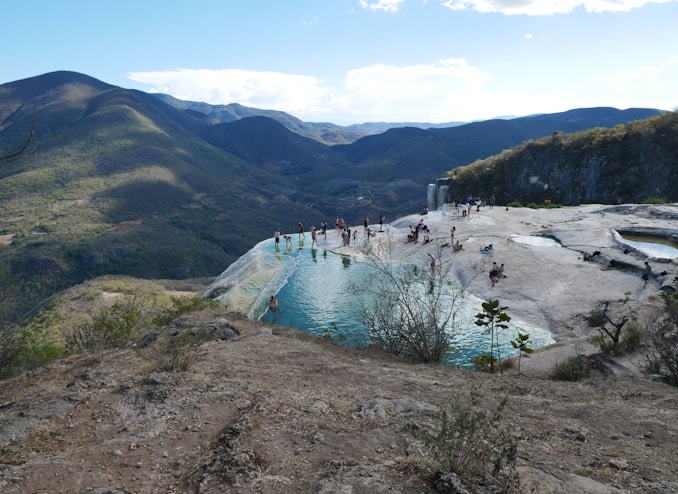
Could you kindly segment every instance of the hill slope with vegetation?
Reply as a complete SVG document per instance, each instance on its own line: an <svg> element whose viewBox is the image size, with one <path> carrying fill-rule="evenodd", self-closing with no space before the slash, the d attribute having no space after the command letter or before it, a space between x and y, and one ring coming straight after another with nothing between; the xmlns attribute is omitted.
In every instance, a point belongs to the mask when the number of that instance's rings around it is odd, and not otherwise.
<svg viewBox="0 0 678 494"><path fill-rule="evenodd" d="M270 192L265 185L274 181L273 176L205 142L193 133L194 122L179 111L144 93L112 87L83 76L58 74L1 87L2 152L3 156L24 140L21 134L31 128L31 120L37 108L35 136L26 153L0 167L0 214L3 232L11 242L0 249L0 258L6 271L15 278L16 301L31 307L38 300L70 285L104 274L128 274L145 278L183 278L216 275L259 239L268 236L281 219L270 205ZM310 216L310 211L302 204L287 200L285 213L295 218Z"/></svg>
<svg viewBox="0 0 678 494"><path fill-rule="evenodd" d="M491 157L448 171L447 176L454 178L455 193L460 198L470 194L488 197L493 194L502 205L513 202L542 204L546 201L567 205L590 203L614 204L619 203L638 203L650 200L678 202L678 112L670 112L659 116L617 125L611 128L598 128L567 134L559 132L550 136L530 141Z"/></svg>

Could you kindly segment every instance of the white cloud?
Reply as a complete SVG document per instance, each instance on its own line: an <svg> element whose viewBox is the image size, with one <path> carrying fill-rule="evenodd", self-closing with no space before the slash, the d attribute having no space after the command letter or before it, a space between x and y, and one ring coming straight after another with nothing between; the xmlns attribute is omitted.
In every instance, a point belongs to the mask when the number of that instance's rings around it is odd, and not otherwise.
<svg viewBox="0 0 678 494"><path fill-rule="evenodd" d="M261 72L233 69L218 70L196 69L179 69L171 71L129 73L128 77L135 82L151 85L147 91L169 94L179 99L217 104L239 103L251 107L284 111L308 121L328 120L337 123L350 123L379 120L395 121L410 120L435 122L446 121L457 103L450 99L464 99L467 91L478 91L490 77L463 59L445 59L432 64L421 64L406 66L394 66L380 64L349 70L341 86L330 88L314 77L273 72Z"/></svg>
<svg viewBox="0 0 678 494"><path fill-rule="evenodd" d="M583 7L588 12L627 12L633 9L642 7L647 4L672 2L677 0L444 0L441 5L453 10L464 10L471 9L481 13L501 13L507 15L543 15L566 14L571 12L578 7Z"/></svg>
<svg viewBox="0 0 678 494"><path fill-rule="evenodd" d="M252 107L285 111L293 114L304 113L319 106L327 91L315 77L267 71L262 72L234 69L215 70L201 69L178 69L171 71L149 72L135 72L127 75L131 80L152 86L148 91L169 94L179 99L217 104L238 103Z"/></svg>
<svg viewBox="0 0 678 494"><path fill-rule="evenodd" d="M678 78L678 56L674 56L657 65L649 65L626 71L619 72L602 80L609 87L609 92L617 96L618 100L628 101L628 106L636 106L651 107L668 110L678 109L678 96L675 91L675 82ZM665 101L673 101L673 106L667 109Z"/></svg>
<svg viewBox="0 0 678 494"><path fill-rule="evenodd" d="M319 17L317 16L315 16L309 20L305 21L302 21L301 25L304 26L312 26L316 25L319 21Z"/></svg>
<svg viewBox="0 0 678 494"><path fill-rule="evenodd" d="M273 72L259 72L235 69L215 70L179 69L172 71L130 73L128 78L151 87L146 91L165 93L180 99L215 104L239 103L249 107L285 111L305 121L327 121L343 125L373 121L434 123L479 120L503 116L521 116L536 113L551 113L576 108L599 106L613 106L618 108L645 107L671 110L678 104L674 89L678 74L678 57L673 57L656 66L649 66L618 73L605 79L601 77L583 82L586 88L583 95L554 84L542 89L532 90L526 86L518 90L502 90L500 85L492 90L492 83L499 84L501 75L489 73L463 59L443 59L434 63L403 66L377 64L349 70L343 79L333 84L311 76ZM674 107L667 107L668 100Z"/></svg>
<svg viewBox="0 0 678 494"><path fill-rule="evenodd" d="M455 113L456 101L450 101L450 95L461 94L476 91L484 85L490 76L469 65L465 59L446 59L430 65L421 64L399 67L380 64L349 71L346 77L344 87L346 95L343 102L347 111L352 111L357 118L362 113L363 119L395 121L418 121L437 122L446 121L449 116Z"/></svg>
<svg viewBox="0 0 678 494"><path fill-rule="evenodd" d="M401 4L406 0L381 0L373 1L363 0L359 0L359 4L363 9L374 10L382 10L386 12L397 12Z"/></svg>

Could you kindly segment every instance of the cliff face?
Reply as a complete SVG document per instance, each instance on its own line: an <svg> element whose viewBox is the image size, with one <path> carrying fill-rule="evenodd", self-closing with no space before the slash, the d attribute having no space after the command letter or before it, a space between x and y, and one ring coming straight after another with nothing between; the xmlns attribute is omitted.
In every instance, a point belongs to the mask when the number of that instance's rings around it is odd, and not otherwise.
<svg viewBox="0 0 678 494"><path fill-rule="evenodd" d="M524 204L535 203L540 204L547 200L565 205L588 203L638 203L650 197L657 197L673 202L678 200L678 112L672 112L658 117L605 129L599 128L573 134L555 133L549 137L527 143L493 157L451 171L447 175L454 177L454 194L458 199L469 194L487 197L494 194L500 204L518 201Z"/></svg>

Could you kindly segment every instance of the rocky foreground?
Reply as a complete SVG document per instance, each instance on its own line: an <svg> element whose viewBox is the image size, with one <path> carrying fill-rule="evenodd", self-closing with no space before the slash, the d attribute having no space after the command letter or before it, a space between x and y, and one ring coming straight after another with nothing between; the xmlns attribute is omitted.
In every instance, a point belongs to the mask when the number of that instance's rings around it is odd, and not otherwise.
<svg viewBox="0 0 678 494"><path fill-rule="evenodd" d="M656 307L658 282L643 290L638 269L643 260L616 245L606 224L580 250L598 249L606 260L594 263L581 259L572 239L568 249L542 263L528 247L505 240L506 234L488 227L490 215L457 226L467 245L482 245L492 236L512 270L507 281L496 288L523 317L534 314L565 330L557 334L562 343L539 352L498 376L438 366L409 364L372 349L346 349L325 338L312 337L292 329L264 326L224 310L206 310L182 316L157 331L156 335L204 332L213 336L194 351L184 351L188 370L162 370L158 363L173 352L151 336L135 347L71 356L44 368L0 382L0 492L13 493L335 493L525 492L532 493L678 493L678 389L655 381L642 372L642 354L607 363L606 369L579 383L550 380L550 371L563 355L562 350L589 352L582 325L567 316L591 308L570 292L589 291L589 299L633 288L637 301L649 309ZM461 475L456 486L433 488L439 464L415 433L440 427L439 411L456 403L470 403L474 392L481 394L478 410L494 410L502 398L508 401L500 417L517 445L510 482L499 483ZM517 233L547 231L564 240L584 237L589 215L565 216L561 210L557 219L512 216L521 228ZM558 282L541 277L545 271L559 275L573 270L577 275ZM628 221L654 225L655 216L627 215ZM532 286L553 288L539 297L523 293ZM602 293L590 284L599 273L605 281ZM609 270L609 259L621 259L628 265ZM489 237L470 231L474 221ZM613 213L597 212L601 220L610 222ZM561 308L556 295L570 302Z"/></svg>
<svg viewBox="0 0 678 494"><path fill-rule="evenodd" d="M222 493L312 493L436 493L431 486L438 464L411 432L412 428L439 426L438 409L456 399L466 399L474 387L483 394L482 406L492 407L503 396L509 400L502 416L517 442L515 492L564 493L678 493L678 390L648 379L621 375L597 376L580 383L555 382L545 377L519 375L515 368L500 377L432 365L411 365L370 350L353 350L289 329L261 327L236 315L206 311L179 318L166 331L205 327L225 338L203 344L187 372L161 372L154 369L152 346L139 350L120 350L68 358L41 370L0 383L0 487L3 493ZM468 481L467 492L492 492L489 488Z"/></svg>

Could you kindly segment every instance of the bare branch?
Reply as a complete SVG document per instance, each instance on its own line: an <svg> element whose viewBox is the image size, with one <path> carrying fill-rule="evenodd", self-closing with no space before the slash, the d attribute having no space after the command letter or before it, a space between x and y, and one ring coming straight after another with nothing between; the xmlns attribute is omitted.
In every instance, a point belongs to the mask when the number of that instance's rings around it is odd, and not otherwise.
<svg viewBox="0 0 678 494"><path fill-rule="evenodd" d="M35 129L37 117L37 107L34 112L31 128L29 132L26 140L23 146L19 151L9 155L5 156L0 156L0 161L8 161L19 156L24 153L33 139L35 135Z"/></svg>

